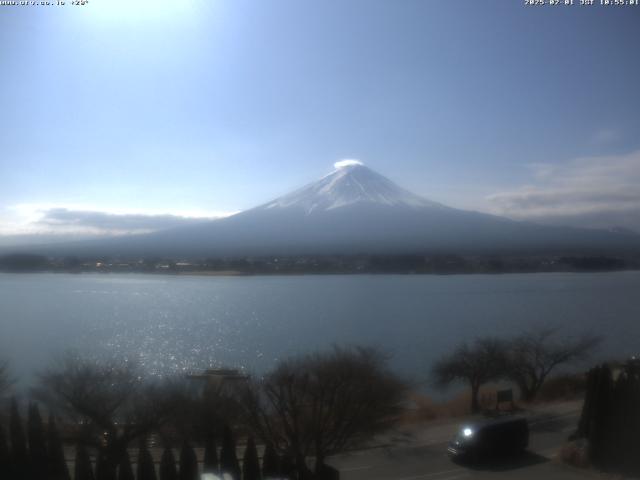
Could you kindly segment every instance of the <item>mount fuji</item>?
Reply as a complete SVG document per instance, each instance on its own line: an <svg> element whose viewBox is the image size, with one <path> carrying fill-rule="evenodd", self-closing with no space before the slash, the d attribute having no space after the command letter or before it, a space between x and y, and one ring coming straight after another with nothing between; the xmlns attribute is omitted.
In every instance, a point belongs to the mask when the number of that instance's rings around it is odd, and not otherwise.
<svg viewBox="0 0 640 480"><path fill-rule="evenodd" d="M403 189L385 177L364 166L361 162L354 160L345 160L334 164L335 170L318 181L277 199L256 209L287 209L302 210L307 215L317 212L326 211L358 204L364 204L406 208L447 208L442 205L428 200Z"/></svg>
<svg viewBox="0 0 640 480"><path fill-rule="evenodd" d="M375 254L434 253L487 254L587 253L638 252L640 248L640 236L632 233L545 226L515 221L492 215L452 208L411 193L357 161L349 160L336 163L334 171L315 182L261 205L225 218L148 234L81 242L66 247L75 254L138 256L155 255L176 258L276 255ZM65 247L55 246L55 251L60 254Z"/></svg>

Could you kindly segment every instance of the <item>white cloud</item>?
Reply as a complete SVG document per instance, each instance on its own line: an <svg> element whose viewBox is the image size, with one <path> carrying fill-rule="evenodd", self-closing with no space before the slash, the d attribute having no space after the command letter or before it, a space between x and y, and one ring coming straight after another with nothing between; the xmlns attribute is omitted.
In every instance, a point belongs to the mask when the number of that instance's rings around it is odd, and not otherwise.
<svg viewBox="0 0 640 480"><path fill-rule="evenodd" d="M334 163L334 168L336 168L337 169L355 165L364 165L364 163L358 160L354 159L345 159Z"/></svg>
<svg viewBox="0 0 640 480"><path fill-rule="evenodd" d="M493 194L487 198L491 205L493 213L520 219L532 220L547 223L603 228L617 226L640 230L640 150L624 155L581 158L562 165L544 164L530 164L532 175L531 184L510 191Z"/></svg>
<svg viewBox="0 0 640 480"><path fill-rule="evenodd" d="M228 216L237 212L177 211L157 211L145 209L107 209L81 204L19 204L7 207L0 214L0 236L29 235L91 236L133 234L146 233L159 230Z"/></svg>

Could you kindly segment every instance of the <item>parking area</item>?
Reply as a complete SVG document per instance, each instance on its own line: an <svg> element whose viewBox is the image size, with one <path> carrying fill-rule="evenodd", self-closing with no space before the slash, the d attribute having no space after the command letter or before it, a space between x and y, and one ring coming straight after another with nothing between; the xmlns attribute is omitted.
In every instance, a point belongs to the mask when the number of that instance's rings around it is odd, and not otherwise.
<svg viewBox="0 0 640 480"><path fill-rule="evenodd" d="M408 432L401 432L387 444L337 457L332 460L332 465L340 470L342 480L449 480L469 478L500 478L538 480L543 479L583 479L588 473L563 465L556 457L559 450L575 427L580 414L577 406L570 406L564 410L534 413L529 416L531 434L529 448L525 454L514 458L471 466L453 462L448 456L446 450L447 442L461 422L442 423L437 425L425 426L423 432L418 428Z"/></svg>

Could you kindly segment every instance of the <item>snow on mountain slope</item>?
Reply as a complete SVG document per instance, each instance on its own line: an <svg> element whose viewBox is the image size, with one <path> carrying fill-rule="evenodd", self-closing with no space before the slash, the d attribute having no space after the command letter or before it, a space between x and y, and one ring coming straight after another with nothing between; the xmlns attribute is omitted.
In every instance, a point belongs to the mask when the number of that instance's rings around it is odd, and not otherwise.
<svg viewBox="0 0 640 480"><path fill-rule="evenodd" d="M327 211L345 206L364 203L398 207L448 209L444 205L427 200L400 187L388 179L368 168L358 161L352 160L334 163L335 170L319 180L257 208L259 210L265 210L281 208L301 209L307 215L314 212Z"/></svg>

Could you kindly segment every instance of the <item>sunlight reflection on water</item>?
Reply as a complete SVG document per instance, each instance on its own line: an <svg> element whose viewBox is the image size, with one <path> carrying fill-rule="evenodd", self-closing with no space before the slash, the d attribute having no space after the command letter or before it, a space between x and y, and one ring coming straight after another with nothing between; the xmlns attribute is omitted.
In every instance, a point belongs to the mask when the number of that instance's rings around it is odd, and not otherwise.
<svg viewBox="0 0 640 480"><path fill-rule="evenodd" d="M640 302L636 302L640 272L603 274L579 274L405 276L204 277L140 275L66 275L62 274L0 275L0 357L10 357L15 375L28 377L48 363L52 354L70 348L93 355L135 359L152 374L192 371L212 366L229 366L260 372L271 367L279 358L336 344L373 344L391 353L393 367L418 381L424 381L430 363L461 340L484 334L511 334L534 324L560 324L574 331L576 326L608 335L602 353L632 354L637 347L634 340L640 335Z"/></svg>

